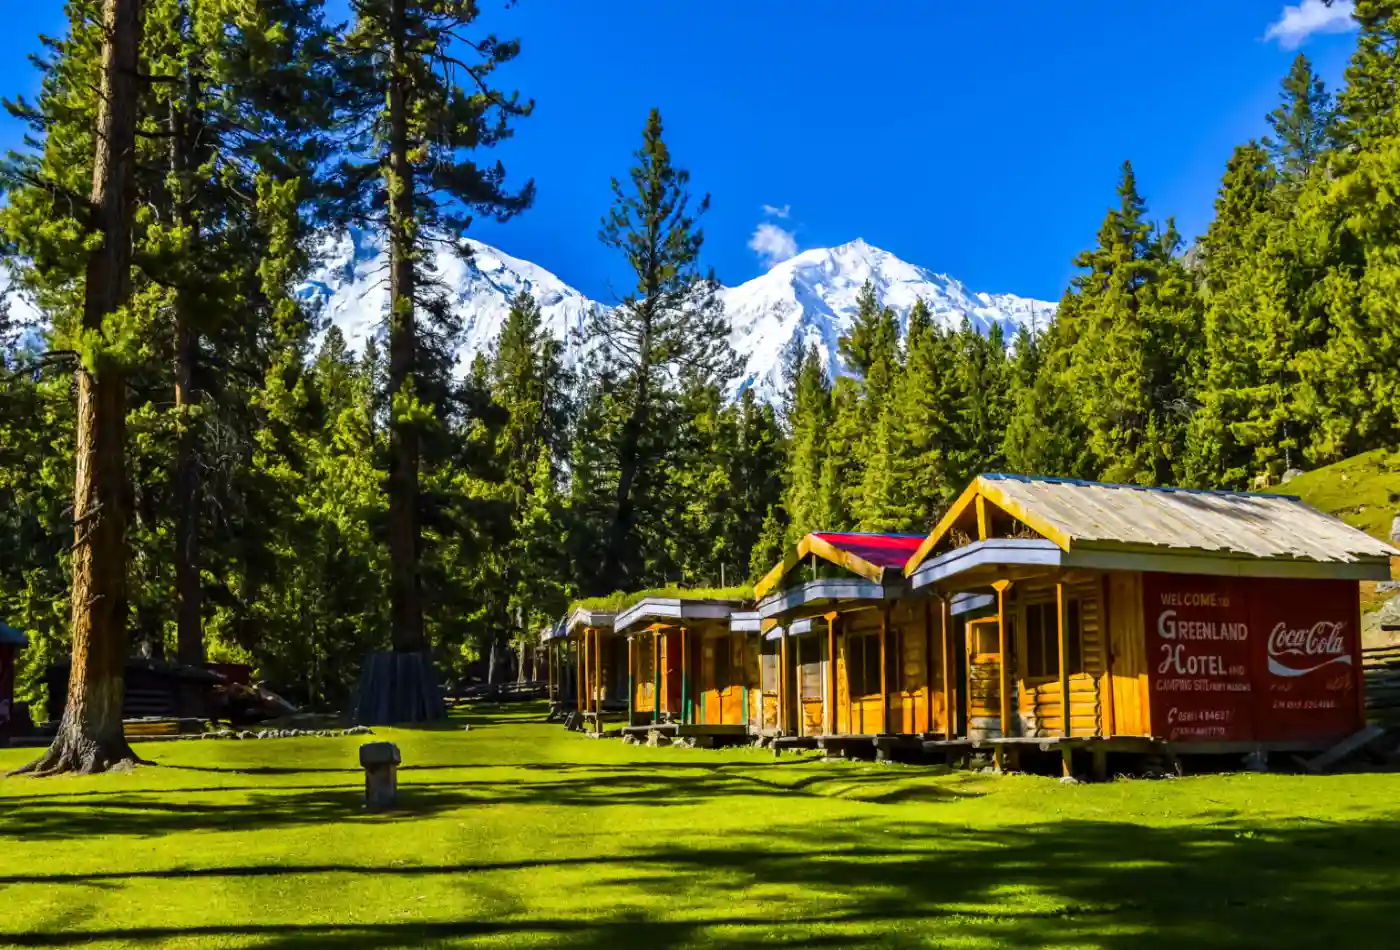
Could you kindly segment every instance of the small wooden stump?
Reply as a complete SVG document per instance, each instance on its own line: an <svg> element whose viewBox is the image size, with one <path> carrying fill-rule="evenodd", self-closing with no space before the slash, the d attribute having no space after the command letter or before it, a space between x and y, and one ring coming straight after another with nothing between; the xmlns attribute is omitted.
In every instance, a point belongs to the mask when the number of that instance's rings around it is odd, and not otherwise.
<svg viewBox="0 0 1400 950"><path fill-rule="evenodd" d="M396 772L401 760L400 752L396 744L389 742L377 742L361 745L360 750L360 762L365 771L365 809L373 811L391 808L395 805L397 786Z"/></svg>

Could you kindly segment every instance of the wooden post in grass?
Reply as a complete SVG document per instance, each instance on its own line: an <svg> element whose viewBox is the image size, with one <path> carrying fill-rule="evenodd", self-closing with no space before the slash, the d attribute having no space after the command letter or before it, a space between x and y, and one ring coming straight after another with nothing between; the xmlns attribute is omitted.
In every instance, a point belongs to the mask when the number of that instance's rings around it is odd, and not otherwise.
<svg viewBox="0 0 1400 950"><path fill-rule="evenodd" d="M887 644L889 613L889 606L885 603L880 616L879 643L880 673L880 734L889 734L889 720L887 678Z"/></svg>
<svg viewBox="0 0 1400 950"><path fill-rule="evenodd" d="M600 631L594 630L594 683L593 696L595 733L602 735L601 716L602 690L602 679L601 640Z"/></svg>
<svg viewBox="0 0 1400 950"><path fill-rule="evenodd" d="M828 735L836 735L837 714L836 707L837 695L836 672L835 635L835 624L837 612L826 613L825 618L828 624L828 651L827 666L828 700L826 704L828 721L826 731Z"/></svg>
<svg viewBox="0 0 1400 950"><path fill-rule="evenodd" d="M999 692L1001 725L1001 735L1003 739L1010 737L1012 712L1011 703L1011 680L1009 662L1010 647L1005 615L1005 592L1011 582L1000 579L993 584L997 597L998 625L1000 660ZM994 760L997 770L1001 771L1005 764L1005 747L999 743L994 750Z"/></svg>
<svg viewBox="0 0 1400 950"><path fill-rule="evenodd" d="M659 628L653 628L653 672L654 676L653 685L653 723L658 723L660 719L661 691L660 640L660 632Z"/></svg>
<svg viewBox="0 0 1400 950"><path fill-rule="evenodd" d="M788 656L787 639L787 627L780 628L778 671L778 711L777 724L780 735L788 735L788 708L789 698L787 694L787 660Z"/></svg>
<svg viewBox="0 0 1400 950"><path fill-rule="evenodd" d="M634 712L635 679L634 636L629 634L627 638L628 654L628 726L635 725Z"/></svg>
<svg viewBox="0 0 1400 950"><path fill-rule="evenodd" d="M940 606L941 644L943 658L943 689L945 705L945 724L944 737L948 741L954 738L955 724L952 684L954 672L956 666L953 651L953 640L951 631L950 610L949 602L946 596L939 597Z"/></svg>
<svg viewBox="0 0 1400 950"><path fill-rule="evenodd" d="M688 632L686 627L680 627L681 673L681 722L687 724L692 720L690 705L688 662Z"/></svg>
<svg viewBox="0 0 1400 950"><path fill-rule="evenodd" d="M1062 735L1069 738L1072 734L1070 684L1069 679L1070 673L1068 667L1068 645L1066 627L1066 607L1063 581L1056 582L1057 623L1059 678L1062 704ZM1066 760L1066 770L1070 764Z"/></svg>
<svg viewBox="0 0 1400 950"><path fill-rule="evenodd" d="M925 726L923 731L926 736L933 733L933 724L932 695L934 645L933 628L933 607L931 601L925 601L924 608L924 632L925 636L924 649L924 670Z"/></svg>

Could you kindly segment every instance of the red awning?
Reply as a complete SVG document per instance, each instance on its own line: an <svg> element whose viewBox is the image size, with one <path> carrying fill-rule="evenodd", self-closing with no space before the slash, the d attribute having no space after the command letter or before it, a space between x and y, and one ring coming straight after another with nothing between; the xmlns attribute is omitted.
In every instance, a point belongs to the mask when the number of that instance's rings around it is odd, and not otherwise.
<svg viewBox="0 0 1400 950"><path fill-rule="evenodd" d="M901 569L923 541L924 535L855 533L815 533L814 536L836 548L846 551L877 567L895 569Z"/></svg>

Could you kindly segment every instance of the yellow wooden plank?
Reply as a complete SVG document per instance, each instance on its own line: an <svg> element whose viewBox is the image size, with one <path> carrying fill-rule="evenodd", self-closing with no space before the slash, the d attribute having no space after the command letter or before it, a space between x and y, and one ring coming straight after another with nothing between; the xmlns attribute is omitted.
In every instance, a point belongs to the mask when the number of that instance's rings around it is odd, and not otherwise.
<svg viewBox="0 0 1400 950"><path fill-rule="evenodd" d="M978 540L983 541L989 539L989 521L985 495L980 492L975 500L978 531Z"/></svg>
<svg viewBox="0 0 1400 950"><path fill-rule="evenodd" d="M1056 544L1063 550L1070 551L1072 538L1052 523L1024 506L1012 498L992 481L983 481L981 496L990 501L1009 515Z"/></svg>
<svg viewBox="0 0 1400 950"><path fill-rule="evenodd" d="M964 491L949 510L915 551L904 566L904 575L910 576L951 529L978 496L983 479L979 475Z"/></svg>
<svg viewBox="0 0 1400 950"><path fill-rule="evenodd" d="M828 561L874 581L880 581L883 576L883 569L848 551L845 551L814 535L808 535L801 544L807 549L804 553L812 553Z"/></svg>
<svg viewBox="0 0 1400 950"><path fill-rule="evenodd" d="M1057 583L1056 587L1059 682L1061 696L1069 695L1068 644L1066 633L1066 608L1063 583ZM1063 725L1063 735L1067 737L1071 735L1072 731L1071 725L1067 720Z"/></svg>

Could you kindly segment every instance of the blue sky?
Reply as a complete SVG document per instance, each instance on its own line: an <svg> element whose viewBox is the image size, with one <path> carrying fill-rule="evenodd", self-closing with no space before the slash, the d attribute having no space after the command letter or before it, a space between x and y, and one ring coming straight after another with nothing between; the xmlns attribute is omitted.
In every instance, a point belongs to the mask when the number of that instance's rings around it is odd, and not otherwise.
<svg viewBox="0 0 1400 950"><path fill-rule="evenodd" d="M1205 229L1222 166L1236 144L1259 135L1299 43L1332 82L1339 81L1356 37L1316 0L1106 0L973 2L898 0L852 3L784 0L524 0L507 10L501 0L481 0L491 29L522 38L522 57L501 72L502 82L537 100L537 111L499 153L513 177L538 182L537 206L505 226L481 222L474 236L548 268L584 292L605 300L628 280L623 264L599 245L595 234L609 199L608 178L626 173L649 107L661 108L673 154L715 203L706 220L706 261L731 285L762 273L766 265L749 245L761 224L779 250L833 245L861 237L908 260L958 277L974 289L1057 299L1072 273L1071 257L1092 240L1113 193L1120 162L1131 158L1154 217L1174 214L1188 238ZM10 1L0 42L0 91L33 93L38 81L25 61L39 31L63 28L58 0ZM21 130L0 117L0 147L15 147Z"/></svg>

